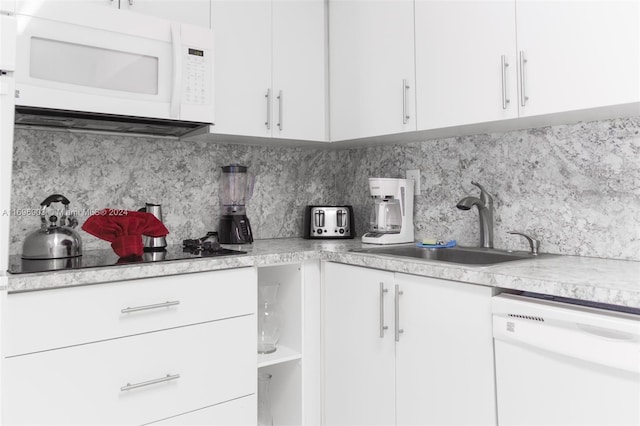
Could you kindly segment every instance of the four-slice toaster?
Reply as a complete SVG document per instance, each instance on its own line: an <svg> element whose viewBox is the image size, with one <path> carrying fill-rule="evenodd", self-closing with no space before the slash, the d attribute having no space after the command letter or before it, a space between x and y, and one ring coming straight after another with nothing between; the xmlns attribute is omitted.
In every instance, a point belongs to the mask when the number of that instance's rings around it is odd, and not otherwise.
<svg viewBox="0 0 640 426"><path fill-rule="evenodd" d="M347 239L355 237L354 215L352 206L348 205L342 206L306 206L304 220L304 230L303 237L309 239Z"/></svg>

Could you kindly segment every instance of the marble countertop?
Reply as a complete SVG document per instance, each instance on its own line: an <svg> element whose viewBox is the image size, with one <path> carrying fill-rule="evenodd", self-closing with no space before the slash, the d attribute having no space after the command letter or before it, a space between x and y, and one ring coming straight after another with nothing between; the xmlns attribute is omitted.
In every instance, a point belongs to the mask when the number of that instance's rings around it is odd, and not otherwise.
<svg viewBox="0 0 640 426"><path fill-rule="evenodd" d="M640 308L640 262L572 256L553 256L486 266L473 266L423 260L417 260L353 252L348 250L365 246L358 240L305 240L300 238L259 240L250 245L224 245L228 248L245 251L247 254L226 257L190 259L140 264L129 264L105 267L40 273L8 274L7 291L15 292L93 284L115 281L243 267L262 266L318 259L392 271L509 289L525 291L636 308Z"/></svg>

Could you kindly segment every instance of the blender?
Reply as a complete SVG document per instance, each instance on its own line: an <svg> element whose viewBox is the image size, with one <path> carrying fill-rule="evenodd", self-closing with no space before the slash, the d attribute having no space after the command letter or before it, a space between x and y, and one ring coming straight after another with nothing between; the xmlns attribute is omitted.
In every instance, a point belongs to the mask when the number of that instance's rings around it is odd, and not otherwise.
<svg viewBox="0 0 640 426"><path fill-rule="evenodd" d="M219 221L218 234L218 241L223 244L236 244L253 243L253 238L249 220L246 214L245 204L247 195L251 198L252 184L249 192L249 183L246 166L235 164L222 167L221 217Z"/></svg>

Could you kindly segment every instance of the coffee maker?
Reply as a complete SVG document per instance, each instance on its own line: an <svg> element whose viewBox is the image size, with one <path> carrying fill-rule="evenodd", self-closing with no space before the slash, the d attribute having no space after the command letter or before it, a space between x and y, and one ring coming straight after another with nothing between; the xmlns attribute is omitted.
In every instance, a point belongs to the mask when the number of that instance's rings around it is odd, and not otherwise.
<svg viewBox="0 0 640 426"><path fill-rule="evenodd" d="M253 238L249 220L246 214L245 204L248 192L248 199L252 194L253 185L248 185L247 167L235 164L222 167L221 217L219 221L218 234L218 241L223 244L236 244L253 243Z"/></svg>
<svg viewBox="0 0 640 426"><path fill-rule="evenodd" d="M369 190L374 203L370 218L370 231L362 236L362 243L379 244L396 244L414 242L413 207L414 185L413 180L389 178L369 178Z"/></svg>

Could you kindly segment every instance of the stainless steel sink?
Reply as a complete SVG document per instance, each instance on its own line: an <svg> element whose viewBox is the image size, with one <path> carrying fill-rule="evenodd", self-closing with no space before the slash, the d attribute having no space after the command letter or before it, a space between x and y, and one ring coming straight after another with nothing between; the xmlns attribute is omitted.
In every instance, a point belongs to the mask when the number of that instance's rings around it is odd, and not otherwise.
<svg viewBox="0 0 640 426"><path fill-rule="evenodd" d="M493 249L465 247L443 248L424 248L413 245L404 245L402 246L387 246L370 248L352 249L352 252L366 253L380 255L386 255L396 257L403 257L417 259L438 261L468 265L475 265L484 266L513 261L540 258L548 255L539 255L535 256L525 252L510 252Z"/></svg>

